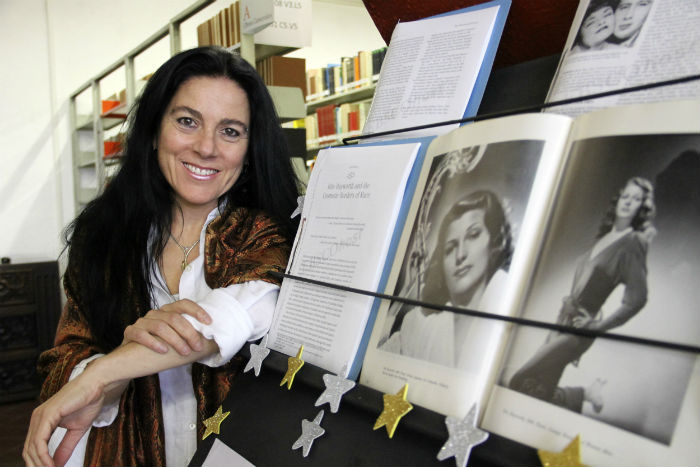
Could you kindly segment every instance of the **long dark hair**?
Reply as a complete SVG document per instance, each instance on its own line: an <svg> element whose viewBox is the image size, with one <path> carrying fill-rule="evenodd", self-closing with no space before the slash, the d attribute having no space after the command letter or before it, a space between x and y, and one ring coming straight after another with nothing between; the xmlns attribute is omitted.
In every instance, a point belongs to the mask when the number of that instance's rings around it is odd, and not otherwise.
<svg viewBox="0 0 700 467"><path fill-rule="evenodd" d="M127 136L121 168L99 197L90 202L65 231L66 245L69 250L69 265L65 280L66 287L82 312L97 343L109 351L122 342L123 329L150 308L151 291L150 270L161 256L172 221L174 199L172 189L160 170L154 146L166 108L181 85L190 78L202 76L228 78L238 83L247 95L251 115L247 156L248 167L231 188L218 202L231 207L247 207L263 210L281 225L291 239L297 227L290 217L296 205L298 190L284 135L280 127L272 100L262 80L253 67L239 57L220 47L201 47L182 52L172 57L155 72L129 115Z"/></svg>
<svg viewBox="0 0 700 467"><path fill-rule="evenodd" d="M618 201L627 186L631 184L638 187L642 190L643 196L642 203L632 220L630 225L634 231L643 232L648 229L653 228L652 221L656 213L656 207L654 199L654 188L652 183L648 180L642 177L633 177L628 179L616 195L611 198L608 208L601 222L596 238L600 238L612 230L616 217L616 210Z"/></svg>
<svg viewBox="0 0 700 467"><path fill-rule="evenodd" d="M484 222L489 234L489 247L490 253L487 273L489 280L499 268L508 271L513 252L511 227L501 202L493 192L486 190L478 190L456 201L445 216L440 225L437 242L425 274L425 285L422 295L422 300L429 303L444 303L445 298L449 296L444 275L443 262L443 255L445 239L449 225L468 211L479 209L484 210Z"/></svg>

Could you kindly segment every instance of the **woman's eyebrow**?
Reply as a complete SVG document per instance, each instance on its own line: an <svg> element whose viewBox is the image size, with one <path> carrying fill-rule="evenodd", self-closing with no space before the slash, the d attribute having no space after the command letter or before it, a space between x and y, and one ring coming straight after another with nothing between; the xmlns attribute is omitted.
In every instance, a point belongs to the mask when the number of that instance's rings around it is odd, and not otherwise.
<svg viewBox="0 0 700 467"><path fill-rule="evenodd" d="M204 120L202 114L198 111L188 106L182 105L173 108L169 113L173 114L179 111L183 111L187 113L200 120ZM218 123L226 125L235 124L248 128L246 124L240 120L233 118L224 118Z"/></svg>
<svg viewBox="0 0 700 467"><path fill-rule="evenodd" d="M195 117L195 118L202 119L202 114L196 110L191 108L187 106L181 105L183 106L178 106L171 109L170 114L173 114L177 112L182 111L186 112Z"/></svg>

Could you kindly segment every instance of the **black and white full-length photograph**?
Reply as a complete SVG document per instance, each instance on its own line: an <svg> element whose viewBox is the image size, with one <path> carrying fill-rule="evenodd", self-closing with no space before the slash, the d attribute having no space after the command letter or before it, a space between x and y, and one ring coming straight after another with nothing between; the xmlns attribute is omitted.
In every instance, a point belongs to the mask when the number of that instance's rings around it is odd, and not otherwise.
<svg viewBox="0 0 700 467"><path fill-rule="evenodd" d="M700 317L696 310L700 297L700 184L700 136L681 134L607 137L578 141L572 150L572 157L543 248L523 312L525 318L599 331L610 332L670 342L696 345L700 340ZM602 337L596 339L521 326L516 332L499 385L666 445L670 444L697 355L651 346L616 341Z"/></svg>
<svg viewBox="0 0 700 467"><path fill-rule="evenodd" d="M421 200L394 294L441 306L446 305L495 313L508 281L509 266L543 146L543 141L514 141L467 147L434 157L426 185L421 195ZM465 371L478 365L478 356L468 350L466 343L474 345L479 336L487 336L482 327L492 324L487 320L424 307L409 306L393 301L388 313L389 319L378 345L379 349Z"/></svg>
<svg viewBox="0 0 700 467"><path fill-rule="evenodd" d="M632 47L635 43L653 6L653 0L591 0L585 13L571 50L572 53L606 50L617 49L621 47Z"/></svg>

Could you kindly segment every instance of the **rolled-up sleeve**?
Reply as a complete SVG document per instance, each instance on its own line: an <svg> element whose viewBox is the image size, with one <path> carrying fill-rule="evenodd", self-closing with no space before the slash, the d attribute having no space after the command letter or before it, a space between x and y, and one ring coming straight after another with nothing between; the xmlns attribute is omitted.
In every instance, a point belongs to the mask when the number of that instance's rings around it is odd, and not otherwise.
<svg viewBox="0 0 700 467"><path fill-rule="evenodd" d="M212 319L212 324L206 325L187 315L183 315L205 338L214 340L220 351L198 362L211 367L217 367L226 363L242 348L245 343L262 337L270 328L279 290L277 285L263 281L251 281L212 290L202 299L197 302L209 315Z"/></svg>

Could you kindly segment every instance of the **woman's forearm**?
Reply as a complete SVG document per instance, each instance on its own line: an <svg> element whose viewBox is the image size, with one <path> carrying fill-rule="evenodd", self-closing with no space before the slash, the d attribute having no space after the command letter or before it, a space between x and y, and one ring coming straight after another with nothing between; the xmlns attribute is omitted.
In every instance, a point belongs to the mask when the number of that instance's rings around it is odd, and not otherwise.
<svg viewBox="0 0 700 467"><path fill-rule="evenodd" d="M105 402L109 401L119 397L128 383L131 379L149 375L168 369L194 362L218 352L218 346L213 340L203 339L203 348L199 351L192 352L183 356L170 347L166 353L158 353L140 344L133 342L128 343L117 348L108 354L94 361L86 368L84 375L100 383L104 388Z"/></svg>

